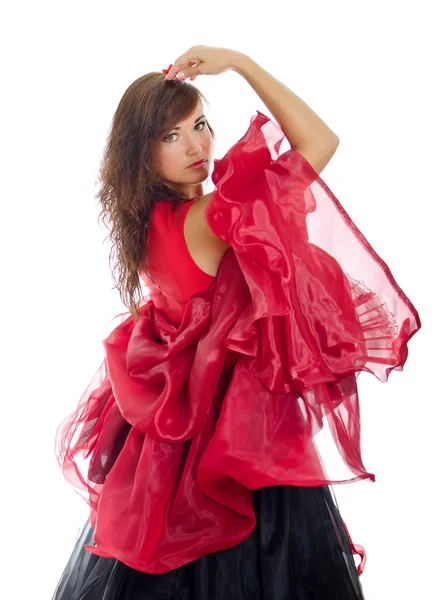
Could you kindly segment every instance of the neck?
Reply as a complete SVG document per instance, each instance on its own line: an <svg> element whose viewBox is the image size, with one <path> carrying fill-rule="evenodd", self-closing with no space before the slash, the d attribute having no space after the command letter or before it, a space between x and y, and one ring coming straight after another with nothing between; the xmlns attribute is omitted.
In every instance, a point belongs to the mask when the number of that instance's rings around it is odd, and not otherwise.
<svg viewBox="0 0 438 600"><path fill-rule="evenodd" d="M183 187L182 193L187 196L188 199L191 199L200 197L204 195L202 183L200 183L193 185L189 185L184 188Z"/></svg>

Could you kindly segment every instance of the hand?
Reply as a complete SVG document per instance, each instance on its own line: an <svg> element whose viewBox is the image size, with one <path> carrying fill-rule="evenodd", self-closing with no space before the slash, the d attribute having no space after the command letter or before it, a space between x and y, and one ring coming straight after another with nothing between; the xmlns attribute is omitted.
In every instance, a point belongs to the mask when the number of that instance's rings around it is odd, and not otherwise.
<svg viewBox="0 0 438 600"><path fill-rule="evenodd" d="M173 79L178 75L177 79L184 79L189 78L192 82L199 74L212 75L216 75L232 68L234 63L234 58L237 53L231 49L201 45L190 47L182 56L178 57L169 72L164 79L169 80Z"/></svg>

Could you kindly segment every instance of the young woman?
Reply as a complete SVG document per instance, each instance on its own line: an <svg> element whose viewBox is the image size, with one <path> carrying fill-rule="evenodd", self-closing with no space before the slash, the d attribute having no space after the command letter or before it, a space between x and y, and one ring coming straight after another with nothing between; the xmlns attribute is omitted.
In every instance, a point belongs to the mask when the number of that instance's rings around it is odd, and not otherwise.
<svg viewBox="0 0 438 600"><path fill-rule="evenodd" d="M90 505L90 513L52 599L203 599L363 599L359 577L365 565L364 548L353 544L338 509L331 484L375 478L363 465L360 446L360 416L356 380L358 372L366 370L385 382L391 369L402 369L407 357L407 342L421 326L418 313L393 278L387 265L375 252L319 176L338 146L339 137L297 96L245 54L228 49L196 45L183 54L166 70L147 74L130 85L117 108L102 165L99 196L113 245L115 283L130 312L105 341L105 360L74 411L57 430L57 456L65 476ZM204 113L202 93L188 82L200 74L216 75L233 68L248 81L280 125L257 110L246 132L212 168L213 193L204 194L203 185L212 164L214 133ZM279 147L285 135L292 146L279 157ZM353 554L361 555L360 565L356 567Z"/></svg>

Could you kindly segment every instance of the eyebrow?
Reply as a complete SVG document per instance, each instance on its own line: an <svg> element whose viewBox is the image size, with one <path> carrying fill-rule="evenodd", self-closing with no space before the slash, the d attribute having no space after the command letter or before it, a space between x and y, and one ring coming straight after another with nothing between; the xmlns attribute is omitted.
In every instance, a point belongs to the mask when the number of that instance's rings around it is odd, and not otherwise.
<svg viewBox="0 0 438 600"><path fill-rule="evenodd" d="M202 118L205 118L205 115L204 114L200 116L195 120L195 124L196 123ZM170 130L176 129L177 130L182 129L178 126L174 127Z"/></svg>

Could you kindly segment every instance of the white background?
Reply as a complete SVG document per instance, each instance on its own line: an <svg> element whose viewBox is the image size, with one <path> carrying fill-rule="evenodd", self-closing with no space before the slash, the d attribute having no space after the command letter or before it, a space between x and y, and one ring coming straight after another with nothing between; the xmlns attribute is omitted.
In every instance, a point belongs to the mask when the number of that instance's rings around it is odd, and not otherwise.
<svg viewBox="0 0 438 600"><path fill-rule="evenodd" d="M432 19L432 2L369 1L201 2L39 2L12 3L1 15L1 191L2 427L1 444L3 504L1 594L2 598L49 600L87 513L85 504L63 478L53 453L56 427L73 408L103 358L102 340L107 322L124 308L111 281L105 230L98 225L95 195L99 164L112 117L124 90L140 75L165 68L191 46L201 44L231 48L245 52L304 99L340 137L340 146L321 176L382 259L419 312L423 327L409 344L409 356L403 373L393 371L385 385L365 372L358 380L362 411L363 458L367 469L376 474L376 482L334 486L340 508L355 543L364 545L369 559L361 579L367 600L435 596L436 498L433 493L436 473L436 352L437 194L435 180L437 169L436 21ZM217 135L216 159L244 134L256 110L271 115L247 82L231 70L217 77L199 76L194 83L209 99L208 117Z"/></svg>

